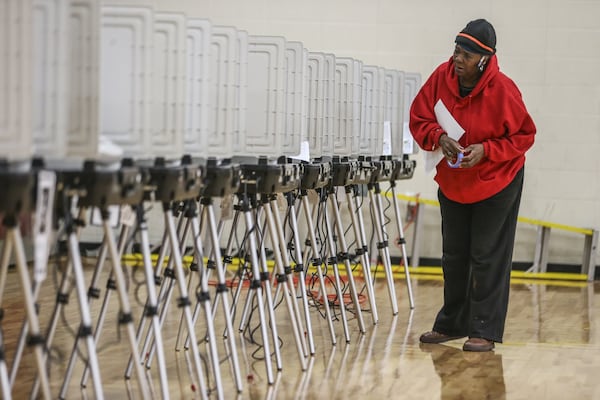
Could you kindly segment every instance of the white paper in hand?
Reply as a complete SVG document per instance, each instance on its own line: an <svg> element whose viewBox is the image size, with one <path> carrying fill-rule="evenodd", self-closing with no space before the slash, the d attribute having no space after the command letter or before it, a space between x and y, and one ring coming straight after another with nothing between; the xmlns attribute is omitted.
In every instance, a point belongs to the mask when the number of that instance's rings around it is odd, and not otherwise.
<svg viewBox="0 0 600 400"><path fill-rule="evenodd" d="M450 113L446 106L444 104L440 98L434 108L437 121L441 127L448 135L451 138L458 141L465 131L458 123ZM430 173L444 157L439 146L435 151L428 151L424 152L425 156L425 169L426 173Z"/></svg>

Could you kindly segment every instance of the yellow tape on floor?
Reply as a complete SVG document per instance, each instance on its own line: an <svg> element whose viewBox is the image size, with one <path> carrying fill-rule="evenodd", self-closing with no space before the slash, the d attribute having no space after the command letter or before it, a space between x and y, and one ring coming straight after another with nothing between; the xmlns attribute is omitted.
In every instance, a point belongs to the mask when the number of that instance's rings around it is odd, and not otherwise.
<svg viewBox="0 0 600 400"><path fill-rule="evenodd" d="M518 283L558 284L560 282L565 282L578 283L574 286L585 286L587 278L586 274L552 272L540 273L513 270L511 273L511 283ZM409 272L412 277L419 279L424 279L443 280L441 267L435 266L420 266L418 267L409 267ZM131 266L139 265L143 261L141 254L128 254L123 256L122 260L126 265ZM403 266L397 265L393 265L392 270L394 277L405 277L405 270ZM371 270L376 277L384 276L384 271L382 266L375 267L372 265ZM238 269L240 259L234 258L228 267L232 270ZM184 256L183 261L186 268L193 260L193 256ZM339 264L340 275L345 275L345 269L343 264ZM354 272L354 276L362 276L361 268L357 268ZM274 267L274 261L268 261L269 269ZM157 261L158 256L154 254L151 257L152 261ZM166 266L169 258L166 258L164 264ZM317 270L313 267L309 267L309 270Z"/></svg>

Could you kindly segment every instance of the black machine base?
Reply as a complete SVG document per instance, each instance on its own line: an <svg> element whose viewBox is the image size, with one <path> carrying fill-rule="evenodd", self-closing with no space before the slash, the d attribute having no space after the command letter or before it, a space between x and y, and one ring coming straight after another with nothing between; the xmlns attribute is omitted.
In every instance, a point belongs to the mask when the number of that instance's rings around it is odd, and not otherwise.
<svg viewBox="0 0 600 400"><path fill-rule="evenodd" d="M404 155L402 160L394 160L394 166L391 177L391 181L411 179L413 177L416 166L416 161L409 159L408 155Z"/></svg>
<svg viewBox="0 0 600 400"><path fill-rule="evenodd" d="M300 188L303 190L316 189L322 188L328 185L331 178L332 168L331 162L317 162L311 163L303 163L303 174L301 178Z"/></svg>
<svg viewBox="0 0 600 400"><path fill-rule="evenodd" d="M201 192L202 197L206 197L210 198L215 197L222 197L237 193L240 185L240 167L236 164L232 164L230 160L227 159L219 161L211 158L207 160L205 171L204 187Z"/></svg>
<svg viewBox="0 0 600 400"><path fill-rule="evenodd" d="M146 187L145 177L140 167L134 165L133 161L129 159L125 159L121 164L116 167L112 165L107 165L92 161L86 161L81 172L71 172L71 178L74 180L73 187L79 187L84 194L79 201L79 205L85 207L93 207L104 208L111 205L136 205L140 203L144 197L145 185Z"/></svg>
<svg viewBox="0 0 600 400"><path fill-rule="evenodd" d="M29 163L14 163L4 162L0 164L0 187L2 187L2 195L0 195L0 212L4 214L12 214L17 215L22 212L29 211L33 203L35 192L35 176L34 172L31 168Z"/></svg>
<svg viewBox="0 0 600 400"><path fill-rule="evenodd" d="M252 194L263 194L284 193L289 192L298 188L300 184L304 169L302 164L282 162L275 164L268 164L267 159L260 157L257 164L247 164L241 165L241 180L240 191Z"/></svg>
<svg viewBox="0 0 600 400"><path fill-rule="evenodd" d="M341 158L336 156L333 159L331 186L340 187L357 184L367 184L371 182L371 178L373 171L373 167L370 162L363 159L355 160L351 160L346 157Z"/></svg>
<svg viewBox="0 0 600 400"><path fill-rule="evenodd" d="M154 165L148 168L149 180L149 190L146 191L146 200L152 199L162 202L180 201L197 198L200 196L203 186L203 180L205 167L198 162L193 162L190 156L184 156L179 165L168 165L163 158L156 159Z"/></svg>

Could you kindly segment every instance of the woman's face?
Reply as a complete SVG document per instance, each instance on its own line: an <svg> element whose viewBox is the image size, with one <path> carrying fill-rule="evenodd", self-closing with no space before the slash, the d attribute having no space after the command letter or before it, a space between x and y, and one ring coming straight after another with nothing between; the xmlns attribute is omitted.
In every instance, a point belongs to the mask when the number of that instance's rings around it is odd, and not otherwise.
<svg viewBox="0 0 600 400"><path fill-rule="evenodd" d="M483 56L479 54L469 52L464 49L460 45L456 44L453 56L455 72L462 84L476 82L479 77L480 73L478 65Z"/></svg>

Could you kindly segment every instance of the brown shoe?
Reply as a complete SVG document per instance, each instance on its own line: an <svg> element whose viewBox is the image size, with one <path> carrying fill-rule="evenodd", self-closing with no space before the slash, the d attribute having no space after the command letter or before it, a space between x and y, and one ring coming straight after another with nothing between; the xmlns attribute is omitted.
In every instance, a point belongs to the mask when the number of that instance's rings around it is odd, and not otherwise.
<svg viewBox="0 0 600 400"><path fill-rule="evenodd" d="M493 341L482 338L470 338L463 344L463 351L481 352L485 352L493 350L495 346Z"/></svg>
<svg viewBox="0 0 600 400"><path fill-rule="evenodd" d="M443 343L448 341L462 338L463 336L452 336L444 334L439 332L433 331L428 332L424 333L420 336L420 342L425 343L429 343L434 344Z"/></svg>

